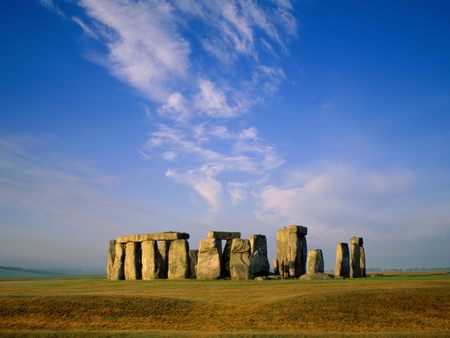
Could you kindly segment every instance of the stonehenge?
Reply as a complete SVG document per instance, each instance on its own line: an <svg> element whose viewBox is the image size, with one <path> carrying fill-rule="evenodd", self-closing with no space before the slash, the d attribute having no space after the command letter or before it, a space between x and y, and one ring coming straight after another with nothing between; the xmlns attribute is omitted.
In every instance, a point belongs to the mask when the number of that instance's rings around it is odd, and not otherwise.
<svg viewBox="0 0 450 338"><path fill-rule="evenodd" d="M342 243L342 242L336 244L336 255L335 272L335 276L339 276L341 277L348 278L350 275L350 267L349 252L349 248L347 243Z"/></svg>
<svg viewBox="0 0 450 338"><path fill-rule="evenodd" d="M308 261L307 274L313 274L318 272L323 274L324 270L324 265L323 254L321 249L313 249L308 252Z"/></svg>
<svg viewBox="0 0 450 338"><path fill-rule="evenodd" d="M279 229L276 236L276 261L274 264L276 272L280 275L286 277L293 277L297 278L306 273L307 247L306 237L307 233L307 227L298 225L292 225Z"/></svg>
<svg viewBox="0 0 450 338"><path fill-rule="evenodd" d="M324 273L324 257L321 249L307 250L306 236L308 231L307 227L299 225L291 225L278 229L276 236L276 257L273 262L274 273L270 272L266 236L261 234L250 234L247 239L241 238L241 232L209 231L206 238L200 240L198 249L190 249L189 242L190 234L182 232L168 232L137 234L118 237L108 242L107 263L107 278L111 280L195 279L202 280L230 279L235 280L247 280L255 278L259 280L292 278L309 279L328 279L334 276ZM352 237L349 243L336 243L336 260L334 278L354 278L366 276L366 262L362 237Z"/></svg>

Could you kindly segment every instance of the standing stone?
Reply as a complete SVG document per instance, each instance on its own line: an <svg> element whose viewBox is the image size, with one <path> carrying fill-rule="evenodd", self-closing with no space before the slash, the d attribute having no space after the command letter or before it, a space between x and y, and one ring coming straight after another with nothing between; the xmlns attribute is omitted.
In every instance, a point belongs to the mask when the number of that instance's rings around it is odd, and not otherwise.
<svg viewBox="0 0 450 338"><path fill-rule="evenodd" d="M286 277L298 277L302 274L306 273L307 245L306 241L307 227L296 225L291 225L277 230L276 254L279 265L280 263L279 271L280 275L284 275Z"/></svg>
<svg viewBox="0 0 450 338"><path fill-rule="evenodd" d="M267 240L265 235L256 234L258 235L250 235L248 238L250 243L251 251L252 268L251 273L251 277L262 276L266 276L269 274L270 266L269 261L267 257Z"/></svg>
<svg viewBox="0 0 450 338"><path fill-rule="evenodd" d="M160 241L158 245L157 264L157 270L158 276L160 279L164 279L168 278L168 258L170 245L170 241Z"/></svg>
<svg viewBox="0 0 450 338"><path fill-rule="evenodd" d="M224 278L230 277L230 262L231 250L232 240L230 239L226 241L222 255L222 264L221 268L222 270L222 274Z"/></svg>
<svg viewBox="0 0 450 338"><path fill-rule="evenodd" d="M307 275L311 275L315 273L323 273L324 271L324 265L323 254L321 249L313 249L309 251L308 256L308 266Z"/></svg>
<svg viewBox="0 0 450 338"><path fill-rule="evenodd" d="M249 240L241 239L232 239L231 253L230 262L230 269L231 279L236 280L246 280L251 278L251 267L252 263L251 256L251 248Z"/></svg>
<svg viewBox="0 0 450 338"><path fill-rule="evenodd" d="M157 263L158 251L157 242L152 240L143 241L141 245L142 257L141 259L142 263L142 280L152 280L158 278Z"/></svg>
<svg viewBox="0 0 450 338"><path fill-rule="evenodd" d="M360 263L360 248L357 241L353 240L353 237L350 242L350 278L356 278L361 276Z"/></svg>
<svg viewBox="0 0 450 338"><path fill-rule="evenodd" d="M107 279L111 279L112 274L113 270L115 255L115 249L116 241L114 240L110 240L109 242L108 253L107 272Z"/></svg>
<svg viewBox="0 0 450 338"><path fill-rule="evenodd" d="M111 280L121 280L125 279L124 273L125 257L125 244L116 243L115 246L115 255L114 262L111 275Z"/></svg>
<svg viewBox="0 0 450 338"><path fill-rule="evenodd" d="M169 250L168 261L168 279L184 279L189 277L189 245L187 240L183 239L171 241Z"/></svg>
<svg viewBox="0 0 450 338"><path fill-rule="evenodd" d="M140 250L140 243L136 242L126 242L125 261L125 280L136 280L141 278L141 273Z"/></svg>
<svg viewBox="0 0 450 338"><path fill-rule="evenodd" d="M273 263L274 265L274 274L276 275L280 275L280 268L279 263L277 259L274 259Z"/></svg>
<svg viewBox="0 0 450 338"><path fill-rule="evenodd" d="M190 277L191 279L195 279L197 275L197 270L198 254L198 250L189 250L189 254L190 270Z"/></svg>
<svg viewBox="0 0 450 338"><path fill-rule="evenodd" d="M366 264L365 255L365 251L363 246L361 246L359 247L360 261L360 276L362 277L366 277Z"/></svg>
<svg viewBox="0 0 450 338"><path fill-rule="evenodd" d="M221 265L222 245L221 240L210 238L200 240L199 248L198 252L197 275L197 279L210 280L217 279L221 277Z"/></svg>
<svg viewBox="0 0 450 338"><path fill-rule="evenodd" d="M348 278L350 275L350 267L349 252L349 248L347 243L337 243L336 248L336 255L335 276L338 277L343 277Z"/></svg>

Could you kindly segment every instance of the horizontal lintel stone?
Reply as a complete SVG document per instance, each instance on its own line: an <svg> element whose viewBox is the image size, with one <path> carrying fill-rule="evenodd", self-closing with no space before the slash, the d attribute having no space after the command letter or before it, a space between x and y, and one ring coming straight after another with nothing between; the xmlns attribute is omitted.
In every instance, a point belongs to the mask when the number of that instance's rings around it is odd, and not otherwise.
<svg viewBox="0 0 450 338"><path fill-rule="evenodd" d="M181 239L189 239L189 234L181 232L162 232L160 233L154 233L138 234L125 236L121 236L117 237L116 242L119 243L136 242L140 242L149 240L160 241L167 241Z"/></svg>
<svg viewBox="0 0 450 338"><path fill-rule="evenodd" d="M241 233L239 232L234 232L214 231L208 231L208 235L207 238L211 239L230 240L241 237Z"/></svg>

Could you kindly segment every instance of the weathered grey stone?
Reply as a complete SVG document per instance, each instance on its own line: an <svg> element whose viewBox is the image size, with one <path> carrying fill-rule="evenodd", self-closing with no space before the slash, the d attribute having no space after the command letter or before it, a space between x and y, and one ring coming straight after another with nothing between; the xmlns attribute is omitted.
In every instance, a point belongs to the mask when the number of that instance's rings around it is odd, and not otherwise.
<svg viewBox="0 0 450 338"><path fill-rule="evenodd" d="M324 271L324 265L323 254L321 249L313 249L308 251L308 266L307 275L311 275L315 273L323 273Z"/></svg>
<svg viewBox="0 0 450 338"><path fill-rule="evenodd" d="M336 248L336 257L335 272L335 276L338 276L348 278L350 275L350 266L349 251L348 244L346 243L337 243Z"/></svg>
<svg viewBox="0 0 450 338"><path fill-rule="evenodd" d="M241 233L239 232L233 232L215 231L208 231L208 235L207 238L211 239L230 240L234 239L235 238L239 238L241 237Z"/></svg>
<svg viewBox="0 0 450 338"><path fill-rule="evenodd" d="M124 276L125 254L125 246L124 244L116 243L115 246L115 255L113 267L110 279L113 280L122 280L126 277Z"/></svg>
<svg viewBox="0 0 450 338"><path fill-rule="evenodd" d="M157 266L157 270L158 276L160 279L164 279L168 278L168 266L169 250L171 241L159 241L158 244Z"/></svg>
<svg viewBox="0 0 450 338"><path fill-rule="evenodd" d="M307 227L296 225L285 227L277 230L276 255L279 265L279 274L288 277L297 277L306 272L307 246L305 234L307 233Z"/></svg>
<svg viewBox="0 0 450 338"><path fill-rule="evenodd" d="M169 250L168 269L168 279L184 279L189 277L189 271L190 267L189 260L189 245L187 240L182 239L171 241Z"/></svg>
<svg viewBox="0 0 450 338"><path fill-rule="evenodd" d="M287 231L290 233L296 233L305 236L307 235L307 227L299 225L289 225L291 226L287 226Z"/></svg>
<svg viewBox="0 0 450 338"><path fill-rule="evenodd" d="M235 238L232 242L231 250L230 265L230 272L232 280L246 280L251 278L251 262L252 264L251 255L251 249L249 240Z"/></svg>
<svg viewBox="0 0 450 338"><path fill-rule="evenodd" d="M359 247L360 263L360 277L366 277L366 266L365 255L365 251L363 246L361 246Z"/></svg>
<svg viewBox="0 0 450 338"><path fill-rule="evenodd" d="M363 239L364 238L360 237L353 236L350 240L350 244L355 244L359 246L363 246Z"/></svg>
<svg viewBox="0 0 450 338"><path fill-rule="evenodd" d="M360 265L360 249L359 245L351 242L350 245L350 278L356 278L361 276Z"/></svg>
<svg viewBox="0 0 450 338"><path fill-rule="evenodd" d="M232 240L226 240L225 246L224 246L222 254L221 266L222 276L225 278L230 277L230 264L231 248Z"/></svg>
<svg viewBox="0 0 450 338"><path fill-rule="evenodd" d="M251 257L252 263L251 276L255 277L258 276L267 276L270 270L270 266L269 261L267 257L267 240L265 235L256 234L254 235L249 235L248 239L250 243L251 251Z"/></svg>
<svg viewBox="0 0 450 338"><path fill-rule="evenodd" d="M155 233L137 234L117 237L116 242L119 243L136 242L140 242L148 240L163 241L170 240L185 239L189 239L189 233L173 232L162 232L160 233Z"/></svg>
<svg viewBox="0 0 450 338"><path fill-rule="evenodd" d="M134 242L126 242L125 257L125 280L136 280L141 278L140 243Z"/></svg>
<svg viewBox="0 0 450 338"><path fill-rule="evenodd" d="M189 250L189 254L190 270L190 278L195 279L197 276L197 270L198 254L198 250Z"/></svg>
<svg viewBox="0 0 450 338"><path fill-rule="evenodd" d="M112 274L114 265L115 253L115 249L116 241L114 240L110 240L109 242L108 253L107 272L107 279L111 279Z"/></svg>
<svg viewBox="0 0 450 338"><path fill-rule="evenodd" d="M157 265L158 251L157 242L152 240L147 241L143 241L141 244L141 248L142 256L141 260L142 264L142 280L148 280L157 279L158 277Z"/></svg>
<svg viewBox="0 0 450 338"><path fill-rule="evenodd" d="M273 260L274 268L274 274L276 275L280 275L280 267L279 263L277 259L275 259Z"/></svg>
<svg viewBox="0 0 450 338"><path fill-rule="evenodd" d="M316 273L308 274L310 273L300 276L301 281L302 280L330 280L334 278L325 273L319 272L314 272Z"/></svg>
<svg viewBox="0 0 450 338"><path fill-rule="evenodd" d="M221 240L212 238L210 239L204 239L200 240L198 256L197 271L197 279L201 279L208 280L217 279L221 277L221 265L222 245Z"/></svg>

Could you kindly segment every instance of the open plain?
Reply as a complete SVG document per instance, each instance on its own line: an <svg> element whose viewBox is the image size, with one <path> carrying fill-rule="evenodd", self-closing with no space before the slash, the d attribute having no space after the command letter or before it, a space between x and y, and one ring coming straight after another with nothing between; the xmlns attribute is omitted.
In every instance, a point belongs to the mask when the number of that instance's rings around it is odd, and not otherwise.
<svg viewBox="0 0 450 338"><path fill-rule="evenodd" d="M110 281L103 278L55 278L0 281L0 336L46 337L149 336L284 336L380 336L450 336L450 273L414 273L388 274L384 273L360 279L312 281L294 280L204 281L196 280Z"/></svg>

